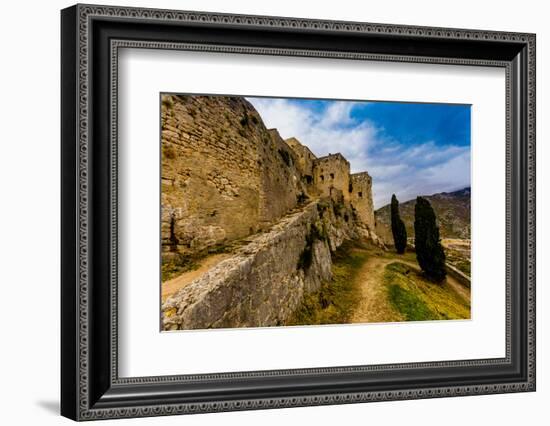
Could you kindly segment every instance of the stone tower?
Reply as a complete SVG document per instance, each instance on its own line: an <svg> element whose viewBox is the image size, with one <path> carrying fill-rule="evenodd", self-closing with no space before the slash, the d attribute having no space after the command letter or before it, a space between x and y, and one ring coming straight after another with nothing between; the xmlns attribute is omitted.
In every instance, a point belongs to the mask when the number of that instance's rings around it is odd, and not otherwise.
<svg viewBox="0 0 550 426"><path fill-rule="evenodd" d="M350 168L350 163L339 153L317 158L314 162L313 175L314 184L319 196L331 196L334 189L342 191L345 200L349 200Z"/></svg>
<svg viewBox="0 0 550 426"><path fill-rule="evenodd" d="M361 172L350 175L350 183L348 192L349 194L350 201L357 215L361 222L368 226L370 231L374 231L375 224L372 195L372 179L367 172Z"/></svg>

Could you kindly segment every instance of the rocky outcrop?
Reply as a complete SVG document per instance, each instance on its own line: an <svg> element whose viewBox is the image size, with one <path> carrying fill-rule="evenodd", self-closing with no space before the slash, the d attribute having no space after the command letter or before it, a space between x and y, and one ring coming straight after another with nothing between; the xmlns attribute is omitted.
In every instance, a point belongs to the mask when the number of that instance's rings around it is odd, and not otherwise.
<svg viewBox="0 0 550 426"><path fill-rule="evenodd" d="M165 301L162 307L162 323L165 330L241 327L258 327L282 325L301 303L304 294L318 290L323 282L331 279L331 252L337 249L343 241L358 237L351 216L353 211L343 205L339 205L330 199L322 199L310 203L302 209L285 217L268 231L254 236L249 244L239 249L235 255L221 263Z"/></svg>

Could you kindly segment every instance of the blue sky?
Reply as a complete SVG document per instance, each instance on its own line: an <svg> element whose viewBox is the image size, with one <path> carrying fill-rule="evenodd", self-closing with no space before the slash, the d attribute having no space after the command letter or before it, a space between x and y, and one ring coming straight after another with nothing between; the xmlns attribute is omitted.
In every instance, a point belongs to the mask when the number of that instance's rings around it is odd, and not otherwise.
<svg viewBox="0 0 550 426"><path fill-rule="evenodd" d="M261 115L267 128L277 128L283 138L295 137L310 148L318 156L341 152L350 162L352 172L368 171L373 179L373 196L376 209L387 204L394 192L400 201L406 201L417 196L460 189L470 185L470 151L471 109L469 105L341 101L276 98L261 98L247 97Z"/></svg>

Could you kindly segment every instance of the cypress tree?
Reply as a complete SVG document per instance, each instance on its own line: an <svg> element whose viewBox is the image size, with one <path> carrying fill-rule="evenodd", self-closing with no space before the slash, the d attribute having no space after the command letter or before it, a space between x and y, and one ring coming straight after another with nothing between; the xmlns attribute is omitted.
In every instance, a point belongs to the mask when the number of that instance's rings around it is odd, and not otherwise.
<svg viewBox="0 0 550 426"><path fill-rule="evenodd" d="M404 223L401 219L399 213L399 203L394 193L391 199L391 226L394 242L395 247L398 254L403 254L405 251L407 243L407 237L406 228Z"/></svg>
<svg viewBox="0 0 550 426"><path fill-rule="evenodd" d="M421 268L429 278L436 282L442 282L445 278L446 274L445 263L445 255L440 240L439 233L439 229L436 223L436 218L435 213L428 200L418 196L415 207L415 220L414 224L415 236L415 245L417 260Z"/></svg>

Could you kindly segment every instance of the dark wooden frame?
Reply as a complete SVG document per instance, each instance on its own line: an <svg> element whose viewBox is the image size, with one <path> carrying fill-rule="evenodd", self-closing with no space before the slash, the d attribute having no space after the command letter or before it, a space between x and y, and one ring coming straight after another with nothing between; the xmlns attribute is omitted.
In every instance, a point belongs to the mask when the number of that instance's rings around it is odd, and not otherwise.
<svg viewBox="0 0 550 426"><path fill-rule="evenodd" d="M61 12L62 123L62 197L61 370L61 414L76 420L267 408L526 391L535 391L535 35L528 34L250 16L82 5L76 5ZM376 60L494 66L505 68L507 77L507 212L507 273L507 348L506 358L372 366L329 366L320 369L284 370L186 376L119 378L117 373L116 200L116 121L117 49L124 46L169 49L211 50L278 55L337 57L353 60Z"/></svg>

